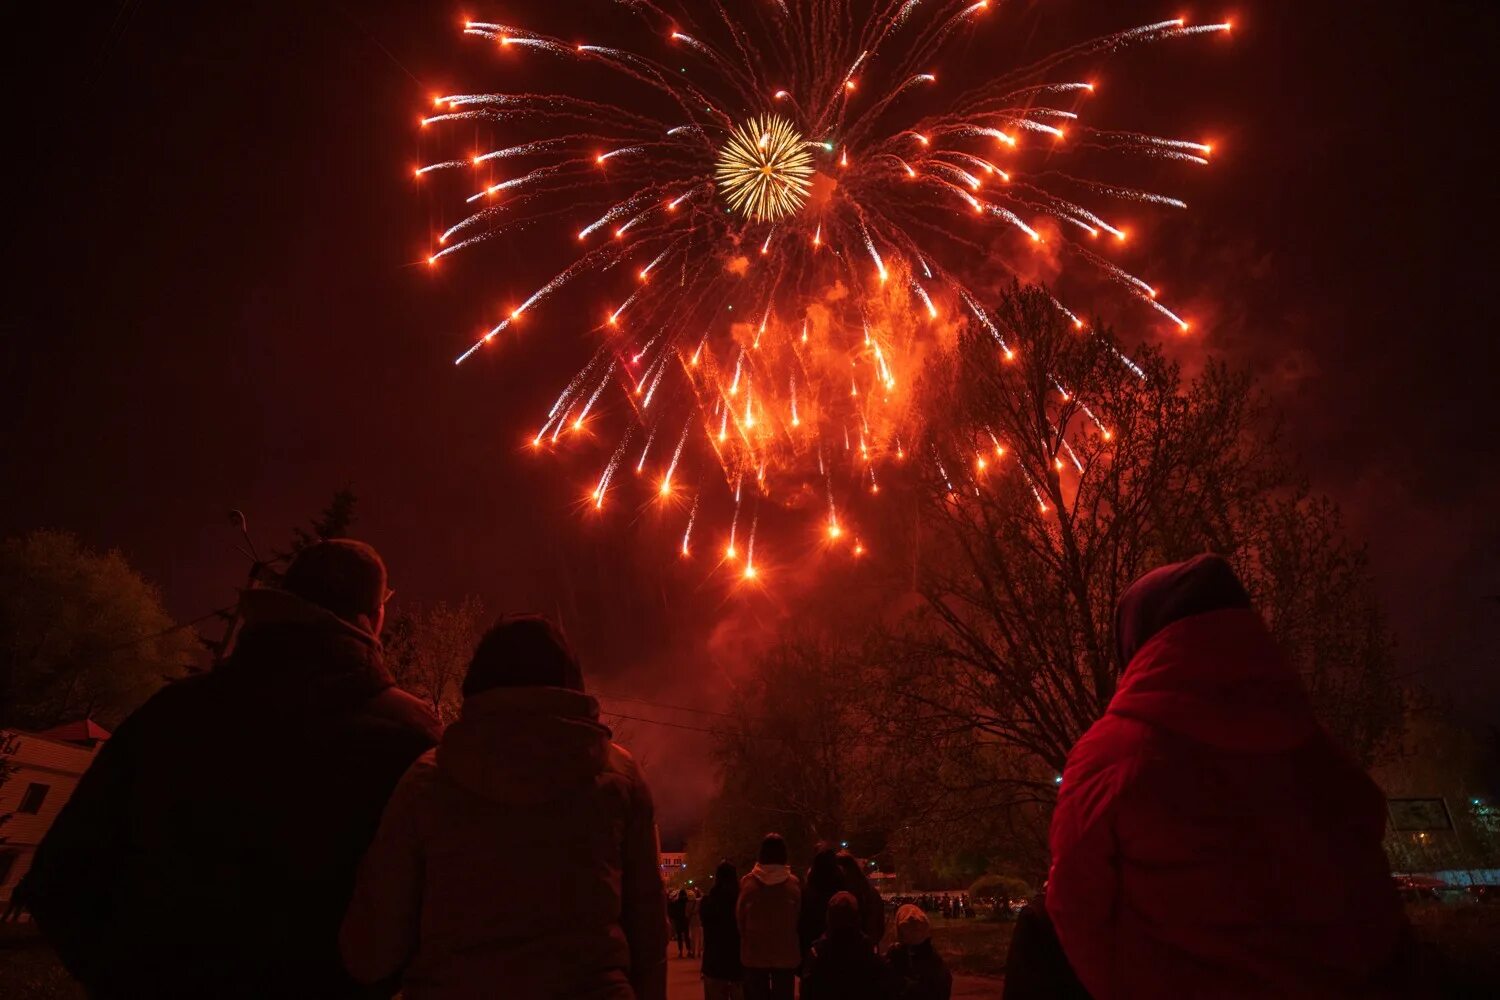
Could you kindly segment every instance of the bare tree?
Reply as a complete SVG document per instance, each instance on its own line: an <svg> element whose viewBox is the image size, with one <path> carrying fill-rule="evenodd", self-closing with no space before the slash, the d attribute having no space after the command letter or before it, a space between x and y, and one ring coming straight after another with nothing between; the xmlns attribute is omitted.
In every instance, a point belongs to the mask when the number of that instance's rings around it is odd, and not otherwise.
<svg viewBox="0 0 1500 1000"><path fill-rule="evenodd" d="M1230 557L1305 676L1336 735L1366 754L1399 718L1394 686L1389 683L1390 640L1371 599L1362 554L1342 541L1333 505L1311 497L1284 459L1277 428L1247 379L1213 362L1191 382L1153 350L1128 360L1107 331L1083 331L1064 318L1044 289L1014 287L996 310L1005 345L982 331L965 333L953 367L936 373L928 390L948 393L947 422L932 429L933 472L924 491L923 557L917 578L922 607L895 632L888 661L902 717L920 711L1039 764L994 777L1017 795L1047 795L1073 743L1102 712L1113 695L1120 667L1113 642L1113 612L1121 592L1139 575L1160 564L1210 549Z"/></svg>
<svg viewBox="0 0 1500 1000"><path fill-rule="evenodd" d="M447 724L457 718L461 704L461 687L476 646L490 622L483 602L472 594L456 605L440 601L432 605L415 607L393 615L384 637L387 665L398 684L427 703L442 723Z"/></svg>

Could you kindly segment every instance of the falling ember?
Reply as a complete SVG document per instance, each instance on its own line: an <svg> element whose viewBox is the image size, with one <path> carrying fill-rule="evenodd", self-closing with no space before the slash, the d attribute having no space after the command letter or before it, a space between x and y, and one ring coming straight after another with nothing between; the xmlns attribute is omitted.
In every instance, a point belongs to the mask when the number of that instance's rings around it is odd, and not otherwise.
<svg viewBox="0 0 1500 1000"><path fill-rule="evenodd" d="M640 489L671 498L686 467L700 477L680 545L686 557L700 506L717 516L732 495L729 558L743 545L745 579L754 578L755 515L747 537L737 532L745 478L753 500L793 496L815 462L828 493L827 537L843 534L834 490L849 498L848 519L880 489L881 465L906 459L902 440L924 443L914 454L959 496L940 455L975 455L960 485L967 495L970 468L1011 476L1020 463L996 464L1005 451L934 440L930 416L948 401L894 388L921 384L922 367L951 360L956 326L984 330L1012 360L1011 333L976 293L995 272L1034 272L1034 251L1146 303L1185 332L1190 324L1158 301L1157 289L1102 256L1100 243L1128 240L1118 209L1184 209L1178 198L1057 171L1058 139L1086 148L1090 170L1110 156L1162 160L1164 168L1206 164L1214 149L1207 142L1109 130L1082 113L1095 85L1063 72L1125 48L1230 29L1167 19L1084 41L1028 65L959 70L965 86L939 89L935 67L967 51L993 53L995 3L898 0L867 5L838 0L768 0L763 16L700 18L687 0L621 4L652 27L640 49L566 41L512 26L466 21L463 32L501 52L546 52L534 66L506 58L506 70L564 77L575 65L622 81L587 98L531 89L431 95L420 122L456 144L409 174L424 185L447 172L467 180L424 257L434 268L450 256L502 246L519 267L531 267L565 225L568 261L458 356L461 362L504 331L551 335L563 287L603 319L590 361L571 375L529 443L537 449L567 432L610 434L617 442L589 497L602 510L629 448L636 447ZM496 149L474 148L474 138L507 130L522 123L526 135ZM654 439L677 419L683 428L668 461ZM1090 469L1059 435L1051 459ZM1113 435L1075 393L1063 405L1084 410L1105 442ZM528 165L502 179L483 172L512 162ZM1030 241L988 239L985 231L1016 230ZM1120 363L1142 378L1142 369L1109 343ZM944 325L908 322L917 307ZM676 11L693 34L666 27ZM523 315L546 308L551 315L523 325ZM1049 107L1051 95L1073 95L1066 107ZM850 530L851 552L862 554L865 543ZM1079 331L1084 322L1056 304ZM828 452L842 434L846 452ZM686 448L694 425L704 436ZM800 315L800 333L784 322Z"/></svg>
<svg viewBox="0 0 1500 1000"><path fill-rule="evenodd" d="M695 495L681 543L681 553L683 557L687 557L690 553L690 541L692 532L696 519L698 511L700 495Z"/></svg>

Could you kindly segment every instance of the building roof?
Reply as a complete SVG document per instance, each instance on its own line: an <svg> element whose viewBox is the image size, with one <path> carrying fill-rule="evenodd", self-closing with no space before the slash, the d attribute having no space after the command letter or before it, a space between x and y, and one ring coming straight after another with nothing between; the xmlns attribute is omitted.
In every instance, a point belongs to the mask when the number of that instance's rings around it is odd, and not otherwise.
<svg viewBox="0 0 1500 1000"><path fill-rule="evenodd" d="M111 736L110 732L89 718L73 721L36 733L36 735L60 741L69 742L85 743L108 740Z"/></svg>

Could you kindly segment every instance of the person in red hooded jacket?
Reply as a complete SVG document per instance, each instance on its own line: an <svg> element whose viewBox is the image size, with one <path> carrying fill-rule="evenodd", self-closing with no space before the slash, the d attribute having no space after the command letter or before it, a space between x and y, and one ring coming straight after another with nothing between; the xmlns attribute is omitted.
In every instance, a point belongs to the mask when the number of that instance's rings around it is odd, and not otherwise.
<svg viewBox="0 0 1500 1000"><path fill-rule="evenodd" d="M1052 868L1045 905L1076 974L1095 1000L1130 997L1321 998L1405 995L1400 974L1406 927L1381 845L1385 824L1385 798L1363 770L1342 752L1316 722L1298 673L1273 641L1232 568L1219 556L1204 555L1148 573L1126 590L1116 613L1116 635L1124 673L1107 710L1069 754L1051 827Z"/></svg>

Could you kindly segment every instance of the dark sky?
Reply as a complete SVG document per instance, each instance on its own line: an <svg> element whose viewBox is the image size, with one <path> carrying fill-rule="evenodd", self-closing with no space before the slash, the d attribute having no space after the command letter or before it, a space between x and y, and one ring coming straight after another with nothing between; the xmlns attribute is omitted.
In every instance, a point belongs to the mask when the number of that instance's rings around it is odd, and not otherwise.
<svg viewBox="0 0 1500 1000"><path fill-rule="evenodd" d="M559 613L576 633L604 690L711 707L723 692L717 656L762 640L789 611L785 604L723 605L722 593L662 558L662 533L567 514L587 470L530 460L517 446L566 373L547 337L522 338L505 356L455 370L450 359L484 316L474 308L475 284L523 292L551 275L494 249L460 280L419 266L435 216L409 180L427 94L485 80L456 29L461 9L411 0L194 5L136 1L29 11L5 33L11 146L0 364L0 447L6 470L0 532L55 525L124 551L186 619L224 603L244 572L223 514L243 507L263 545L277 543L347 481L362 495L360 531L384 551L401 597L424 600L480 593L495 609L529 607ZM1492 58L1500 10L1485 0L1420 4L1234 0L1230 5L1051 0L1013 5L1011 42L1041 52L1059 41L1188 12L1196 21L1234 17L1234 36L1155 47L1112 63L1099 96L1103 120L1216 140L1215 165L1183 184L1192 212L1160 226L1138 260L1202 321L1201 350L1254 367L1287 414L1290 436L1314 483L1344 504L1352 533L1365 540L1402 641L1403 669L1425 671L1488 718L1500 717L1500 688L1493 679L1500 595L1496 395ZM691 734L634 724L671 824L689 817L707 785L703 768L674 764L705 749ZM461 11L526 23L532 6L554 20L604 3L510 1Z"/></svg>

